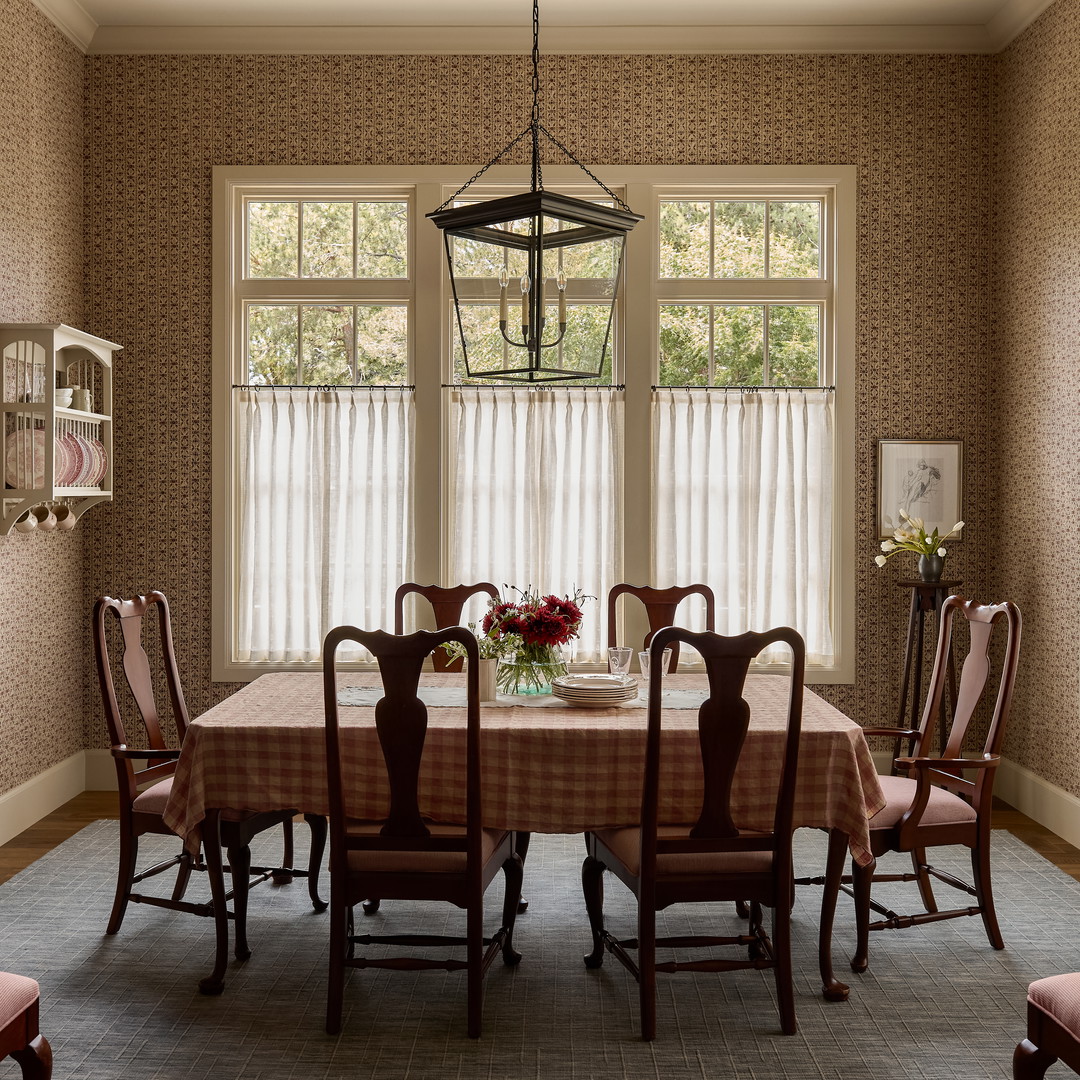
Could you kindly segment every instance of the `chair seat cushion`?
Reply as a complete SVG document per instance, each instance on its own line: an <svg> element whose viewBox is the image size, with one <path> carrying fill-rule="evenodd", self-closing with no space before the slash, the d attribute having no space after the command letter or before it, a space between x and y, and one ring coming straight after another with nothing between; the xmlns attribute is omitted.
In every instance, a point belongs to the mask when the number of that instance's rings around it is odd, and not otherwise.
<svg viewBox="0 0 1080 1080"><path fill-rule="evenodd" d="M170 775L167 779L162 780L141 792L137 795L132 804L132 809L138 812L162 814L171 793L173 779Z"/></svg>
<svg viewBox="0 0 1080 1080"><path fill-rule="evenodd" d="M347 860L350 871L366 873L465 873L467 857L465 851L422 851L392 849L388 850L349 850ZM483 829L482 834L482 859L485 863L492 857L508 834L505 830ZM466 838L465 826L427 822L432 837ZM382 828L382 822L363 822L350 821L347 829L349 836L377 836Z"/></svg>
<svg viewBox="0 0 1080 1080"><path fill-rule="evenodd" d="M751 852L716 852L657 854L657 875L752 873L771 873L773 860L771 851ZM635 826L617 829L599 830L594 834L634 876L640 872L640 829ZM658 838L685 838L689 836L691 825L663 825L658 827Z"/></svg>
<svg viewBox="0 0 1080 1080"><path fill-rule="evenodd" d="M907 777L891 776L880 776L879 780L887 801L886 806L870 819L871 830L894 828L910 806L915 795L916 781ZM976 813L972 806L963 799L946 790L934 786L920 822L924 825L953 824L976 821Z"/></svg>
<svg viewBox="0 0 1080 1080"><path fill-rule="evenodd" d="M16 974L0 972L0 1030L5 1027L24 1013L39 998L39 985L35 980Z"/></svg>
<svg viewBox="0 0 1080 1080"><path fill-rule="evenodd" d="M1050 1016L1073 1035L1080 1039L1080 973L1067 973L1038 980L1030 984L1028 990L1028 1000Z"/></svg>
<svg viewBox="0 0 1080 1080"><path fill-rule="evenodd" d="M173 778L171 776L138 793L132 804L132 809L137 812L163 815L164 811L172 790ZM239 811L225 808L221 813L221 819L227 821L243 821L255 815L254 811Z"/></svg>

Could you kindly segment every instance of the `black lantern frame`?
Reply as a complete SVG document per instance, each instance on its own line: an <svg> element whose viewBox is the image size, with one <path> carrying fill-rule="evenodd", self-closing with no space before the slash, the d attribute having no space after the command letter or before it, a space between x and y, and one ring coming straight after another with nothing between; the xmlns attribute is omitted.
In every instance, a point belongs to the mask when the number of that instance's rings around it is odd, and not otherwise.
<svg viewBox="0 0 1080 1080"><path fill-rule="evenodd" d="M440 207L427 215L443 233L455 308L457 328L468 378L532 383L598 378L602 373L610 343L614 306L621 274L626 235L641 219L539 122L538 0L533 1L533 106L531 123ZM592 362L564 365L562 348L567 331L567 280L563 272L563 256L600 242L611 243L611 274L602 279L607 286L587 297L590 305L605 303L607 310L602 343ZM453 205L470 186L528 136L532 147L531 191L492 200ZM509 362L500 367L477 367L471 362L464 309L486 300L493 302L498 295L500 342L520 351L521 363ZM604 191L614 205L588 201L544 190L540 162L540 135L550 141ZM491 287L466 289L460 267L455 267L454 241L490 246L492 264L502 266L496 295ZM520 321L510 323L511 253L524 253L524 264L516 254L514 277L520 287ZM557 269L545 261L546 252L556 253ZM558 316L550 318L553 306Z"/></svg>

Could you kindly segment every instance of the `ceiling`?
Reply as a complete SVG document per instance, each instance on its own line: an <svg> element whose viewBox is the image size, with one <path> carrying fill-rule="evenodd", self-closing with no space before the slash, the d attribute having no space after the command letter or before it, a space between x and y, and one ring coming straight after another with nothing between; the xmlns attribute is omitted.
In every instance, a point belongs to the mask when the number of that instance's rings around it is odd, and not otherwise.
<svg viewBox="0 0 1080 1080"><path fill-rule="evenodd" d="M998 52L1044 10L1053 0L663 0L540 0L541 51L549 53L896 52ZM527 0L393 0L167 0L33 0L75 43L89 53L261 53L517 53L530 51L531 6Z"/></svg>

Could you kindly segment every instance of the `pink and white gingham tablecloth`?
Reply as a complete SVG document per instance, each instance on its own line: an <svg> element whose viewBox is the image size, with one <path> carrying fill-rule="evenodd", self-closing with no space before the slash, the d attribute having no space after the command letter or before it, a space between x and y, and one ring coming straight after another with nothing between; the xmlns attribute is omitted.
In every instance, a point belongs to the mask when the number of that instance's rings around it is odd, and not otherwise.
<svg viewBox="0 0 1080 1080"><path fill-rule="evenodd" d="M482 708L483 820L490 826L534 832L568 833L636 823L639 815L646 721L645 709ZM322 677L314 673L268 673L191 722L164 817L170 828L195 843L208 807L258 811L285 808L316 814L327 813ZM858 862L868 863L868 820L885 802L861 727L809 690L805 692L794 824L839 829L849 836L850 850ZM748 828L770 827L789 682L779 676L751 675L744 691L753 717L733 793L737 823ZM421 778L422 810L436 820L463 820L465 709L429 707L429 727ZM701 776L695 710L665 709L661 821L693 821L701 807ZM376 817L386 811L388 792L371 707L341 707L347 789L355 798L349 812L358 817ZM339 675L339 686L378 685L377 673L349 672ZM704 676L679 674L668 678L671 688L704 687ZM431 685L460 685L461 675L433 674L423 680Z"/></svg>

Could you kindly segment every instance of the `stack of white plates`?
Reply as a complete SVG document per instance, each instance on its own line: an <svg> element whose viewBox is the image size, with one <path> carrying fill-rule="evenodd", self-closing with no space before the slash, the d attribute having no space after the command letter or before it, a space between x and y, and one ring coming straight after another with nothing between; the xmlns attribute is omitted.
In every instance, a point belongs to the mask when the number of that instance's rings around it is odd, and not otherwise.
<svg viewBox="0 0 1080 1080"><path fill-rule="evenodd" d="M632 700L638 696L638 685L636 679L622 675L598 673L594 674L568 674L552 679L552 693L570 705L585 707L607 707Z"/></svg>

